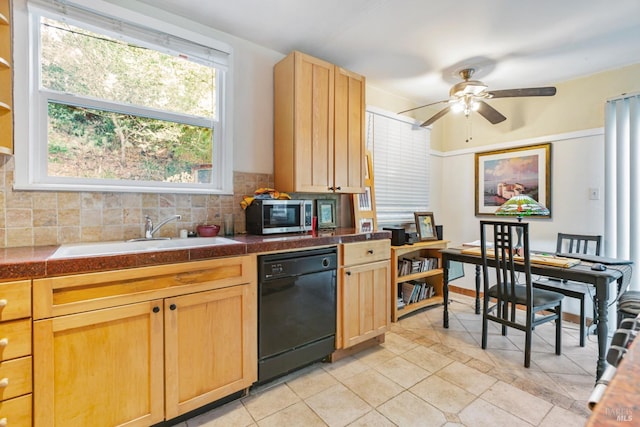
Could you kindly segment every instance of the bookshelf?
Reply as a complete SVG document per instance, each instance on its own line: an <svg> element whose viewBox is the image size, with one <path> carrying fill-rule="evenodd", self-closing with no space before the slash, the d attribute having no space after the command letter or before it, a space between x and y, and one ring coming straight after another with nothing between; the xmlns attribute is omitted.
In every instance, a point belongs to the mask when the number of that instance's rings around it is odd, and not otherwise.
<svg viewBox="0 0 640 427"><path fill-rule="evenodd" d="M447 248L448 241L440 240L418 242L410 245L396 246L391 246L391 305L392 321L397 322L399 318L423 308L444 303L443 292L443 271L440 250ZM406 266L406 260L414 260L410 268ZM403 305L400 309L398 299L403 298ZM409 288L412 284L413 289ZM429 262L425 260L434 260Z"/></svg>

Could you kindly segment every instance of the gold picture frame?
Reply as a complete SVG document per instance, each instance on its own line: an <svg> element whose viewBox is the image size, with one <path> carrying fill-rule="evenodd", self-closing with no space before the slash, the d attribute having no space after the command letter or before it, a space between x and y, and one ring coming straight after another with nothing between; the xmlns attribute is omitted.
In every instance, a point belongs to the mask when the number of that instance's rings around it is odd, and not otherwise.
<svg viewBox="0 0 640 427"><path fill-rule="evenodd" d="M420 241L438 240L437 236L434 216L432 212L414 212L416 228Z"/></svg>
<svg viewBox="0 0 640 427"><path fill-rule="evenodd" d="M500 150L475 153L475 215L494 215L496 210L511 197L520 194L525 194L542 204L551 211L551 143L539 144Z"/></svg>

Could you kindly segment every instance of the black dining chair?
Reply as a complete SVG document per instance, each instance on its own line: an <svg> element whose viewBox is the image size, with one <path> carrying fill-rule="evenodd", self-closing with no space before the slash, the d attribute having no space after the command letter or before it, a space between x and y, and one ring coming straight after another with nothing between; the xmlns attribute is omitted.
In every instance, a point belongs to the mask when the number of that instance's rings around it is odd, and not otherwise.
<svg viewBox="0 0 640 427"><path fill-rule="evenodd" d="M561 293L568 297L578 299L580 303L580 346L584 348L585 342L585 338L588 333L588 329L586 323L586 316L585 301L588 296L593 304L593 310L592 325L595 325L597 321L597 301L594 294L587 284L556 279L546 278L542 278L534 281L534 288L557 292ZM557 237L556 254L569 253L578 253L596 255L600 255L602 235L582 235L576 234L558 233Z"/></svg>
<svg viewBox="0 0 640 427"><path fill-rule="evenodd" d="M484 286L483 305L482 348L486 350L488 335L488 321L499 323L502 327L502 336L507 335L507 328L522 330L525 334L524 367L530 368L533 328L546 322L555 321L555 354L561 355L561 319L563 294L534 288L532 283L529 247L529 236L528 223L495 221L481 221L481 242L482 270ZM519 256L513 248L518 239L520 233L522 245ZM487 243L493 243L493 249L487 248ZM490 275L490 269L494 271L494 276Z"/></svg>

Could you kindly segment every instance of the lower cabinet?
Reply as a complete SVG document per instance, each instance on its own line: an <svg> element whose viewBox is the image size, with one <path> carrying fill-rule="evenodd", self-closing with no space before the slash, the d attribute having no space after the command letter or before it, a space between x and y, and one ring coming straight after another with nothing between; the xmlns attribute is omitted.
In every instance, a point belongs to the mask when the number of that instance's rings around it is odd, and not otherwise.
<svg viewBox="0 0 640 427"><path fill-rule="evenodd" d="M389 298L390 256L390 240L377 240L345 244L342 248L342 260L339 277L339 340L339 348L346 349L384 334L389 328L391 319Z"/></svg>
<svg viewBox="0 0 640 427"><path fill-rule="evenodd" d="M234 258L83 275L34 280L34 365L34 426L148 426L180 415L247 388L257 379L257 313L255 256ZM82 312L82 305L95 308ZM122 304L109 307L115 300ZM51 317L39 318L49 312Z"/></svg>

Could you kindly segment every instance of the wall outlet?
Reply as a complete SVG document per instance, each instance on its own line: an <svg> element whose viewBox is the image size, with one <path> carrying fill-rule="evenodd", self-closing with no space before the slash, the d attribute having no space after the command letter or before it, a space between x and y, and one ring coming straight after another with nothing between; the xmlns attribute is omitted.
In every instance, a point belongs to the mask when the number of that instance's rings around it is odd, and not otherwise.
<svg viewBox="0 0 640 427"><path fill-rule="evenodd" d="M600 193L599 188L590 188L589 191L589 199L592 200L599 200L600 198Z"/></svg>

